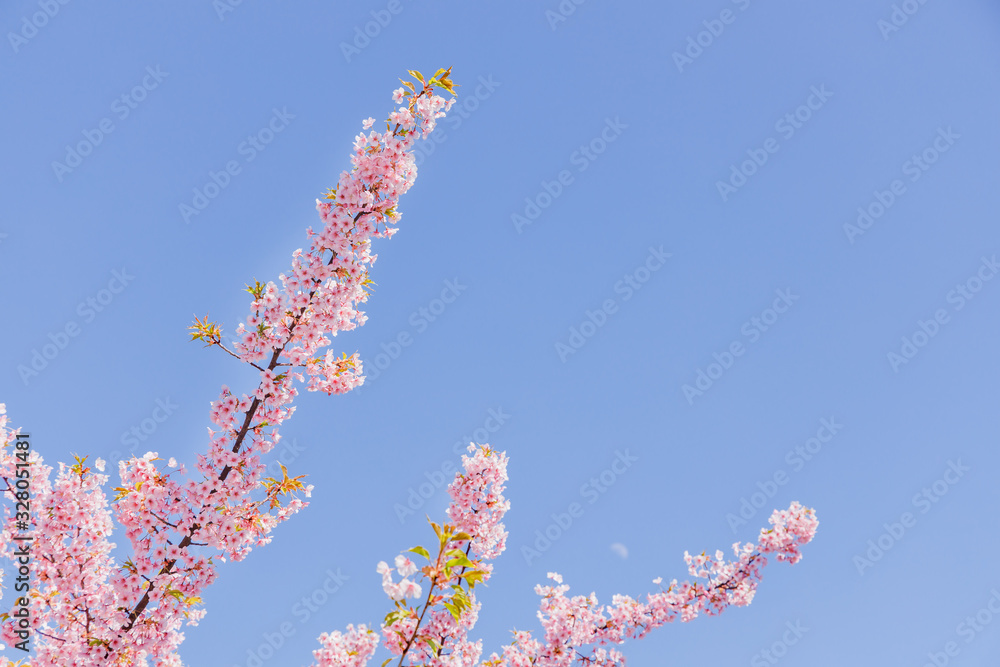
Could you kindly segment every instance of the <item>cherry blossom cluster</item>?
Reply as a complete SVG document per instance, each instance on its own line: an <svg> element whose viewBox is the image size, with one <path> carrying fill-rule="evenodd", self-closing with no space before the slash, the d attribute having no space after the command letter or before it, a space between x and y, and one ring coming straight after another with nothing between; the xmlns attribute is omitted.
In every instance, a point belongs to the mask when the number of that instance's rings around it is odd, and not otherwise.
<svg viewBox="0 0 1000 667"><path fill-rule="evenodd" d="M108 540L113 528L106 497L101 487L107 482L107 475L93 474L81 458L73 465L60 464L55 480L51 481L52 470L33 450L30 460L31 497L30 564L32 583L28 598L37 665L67 665L88 664L81 657L91 651L86 649L91 625L118 603L118 598L111 588L100 583L107 581L116 567L110 554L115 545ZM14 498L12 485L17 461L10 446L17 432L8 428L4 405L0 404L0 486L6 501ZM0 529L0 556L13 560L15 540L16 522L9 505L5 503L3 523ZM13 623L3 622L0 626L0 641L11 646L24 639L15 637ZM46 641L57 634L61 641Z"/></svg>
<svg viewBox="0 0 1000 667"><path fill-rule="evenodd" d="M544 667L567 666L577 662L581 665L619 666L625 664L623 654L607 646L623 644L626 639L640 639L656 628L679 619L683 622L691 621L700 614L717 615L732 606L745 606L751 603L769 556L794 564L802 558L800 548L814 537L818 524L813 510L805 508L796 502L784 511L775 511L769 519L773 528L763 529L756 544L733 544L736 560L726 562L723 552L717 551L713 556L684 554L690 574L703 581L671 582L667 588L647 595L644 603L625 595L615 595L610 606L599 605L596 595L565 597L569 588L558 573L548 573L556 585L537 586L536 591L542 598L538 615L544 630L544 639L535 640L529 632L515 632L513 643L483 663L488 667ZM660 586L663 580L658 578L653 582Z"/></svg>
<svg viewBox="0 0 1000 667"><path fill-rule="evenodd" d="M642 602L625 595L615 595L610 606L599 605L596 595L567 597L568 587L557 572L548 575L556 584L535 587L541 598L539 613L545 637L537 639L528 631L515 631L513 643L480 664L484 667L516 667L623 666L626 659L614 646L646 636L650 631L674 620L689 621L701 614L718 615L728 607L750 605L769 557L795 564L802 558L801 547L813 539L819 524L813 511L793 502L787 510L775 511L769 519L772 528L762 529L756 544L733 544L735 559L728 562L720 550L712 556L684 554L693 581L672 582ZM507 456L486 446L469 445L473 456L463 456L463 469L448 488L452 501L446 513L452 524L432 524L440 546L435 558L422 546L408 550L425 558L429 564L419 570L407 554L396 556L395 569L381 561L376 569L383 579L383 589L396 606L382 624L383 646L401 666L474 667L482 656L482 643L468 639L481 611L473 590L475 583L488 580L492 572L491 561L504 552L507 534L501 521L511 505L502 495L507 477ZM347 635L322 635L323 648L314 652L317 667L361 667L374 655L373 630L364 629L364 636L350 627ZM422 596L423 586L412 577L418 572L429 591L422 605L412 606L405 600ZM345 649L366 640L364 654ZM395 582L394 572L403 578Z"/></svg>
<svg viewBox="0 0 1000 667"><path fill-rule="evenodd" d="M315 651L314 655L320 664L334 664L346 667L363 667L375 652L378 646L378 634L363 625L356 626L348 625L346 634L336 631L332 633L325 633L319 638L322 648Z"/></svg>
<svg viewBox="0 0 1000 667"><path fill-rule="evenodd" d="M401 554L396 556L395 562L396 570L402 578L399 582L393 582L393 568L383 561L378 564L376 570L383 578L382 584L384 592L393 600L402 600L406 598L419 598L422 593L421 586L408 578L417 572L417 568L413 561Z"/></svg>
<svg viewBox="0 0 1000 667"><path fill-rule="evenodd" d="M501 521L511 504L503 498L504 483L507 479L507 459L505 454L495 452L487 446L478 448L470 443L468 451L475 454L470 457L463 455L464 473L457 473L455 481L447 488L452 501L446 511L448 517L458 529L474 536L471 545L472 552L485 560L495 559L505 550L507 534Z"/></svg>
<svg viewBox="0 0 1000 667"><path fill-rule="evenodd" d="M469 444L469 455L463 455L463 472L459 472L447 489L452 499L446 512L451 522L443 525L431 523L436 539L436 555L419 545L396 557L394 568L381 561L375 570L382 576L384 590L395 606L382 623L382 644L398 662L431 667L473 667L482 655L482 641L469 641L468 634L477 622L481 604L476 598L474 586L489 580L493 567L487 561L496 558L504 549L507 535L502 520L510 505L503 495L507 474L507 456L488 447ZM336 633L319 637L324 648L314 652L315 667L361 667L365 662L347 662L358 657L341 650L330 650L331 643L339 648L349 641L359 642ZM424 587L411 578L419 572L428 592L422 604L411 606L406 599L422 597ZM413 554L429 563L419 569L408 554ZM402 577L398 582L393 579L394 572Z"/></svg>
<svg viewBox="0 0 1000 667"><path fill-rule="evenodd" d="M367 301L373 239L392 237L399 219L398 200L413 184L417 173L413 150L418 138L427 136L454 102L437 95L439 89L454 94L449 70L440 70L427 81L418 71L392 98L402 106L391 113L385 131L358 134L351 157L352 167L317 205L322 229L307 229L308 249L294 251L290 272L279 276L279 284L256 282L246 288L253 298L248 319L239 325L230 347L224 343L221 328L206 317L192 325L192 338L221 349L259 370L260 384L251 394L239 394L224 386L211 407L208 450L197 457L193 479L172 459L165 464L154 452L118 464L120 480L110 508L102 488L108 476L94 473L83 458L61 469L51 487L40 457L34 475L37 511L32 527L39 534L38 585L32 592L32 606L37 606L34 667L78 665L180 666L176 651L183 638L181 626L195 624L204 616L200 594L216 577L215 560L241 560L255 547L269 543L274 528L302 508L312 489L282 468L282 478L266 478L265 458L280 440L279 426L293 414L298 382L309 390L339 395L364 382L359 356L324 351L336 334L364 324L366 318L359 305ZM111 558L112 512L130 545L132 556L117 567ZM5 522L0 554L10 556L10 521ZM11 470L0 468L9 489ZM0 634L10 631L10 623L0 621ZM375 119L367 119L362 126L370 131ZM103 473L103 461L94 464Z"/></svg>

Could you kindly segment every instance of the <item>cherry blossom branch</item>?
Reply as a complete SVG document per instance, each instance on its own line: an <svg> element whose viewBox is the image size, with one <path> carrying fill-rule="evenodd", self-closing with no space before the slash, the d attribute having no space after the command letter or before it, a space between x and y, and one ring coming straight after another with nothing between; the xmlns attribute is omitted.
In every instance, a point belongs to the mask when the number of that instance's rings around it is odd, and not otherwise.
<svg viewBox="0 0 1000 667"><path fill-rule="evenodd" d="M813 511L793 502L788 510L773 512L770 529L762 529L757 544L734 544L736 561L726 562L720 550L713 557L684 555L691 574L708 583L672 581L667 588L648 595L645 603L617 594L611 606L599 606L595 595L566 598L567 589L558 573L548 573L557 585L535 587L542 597L539 614L544 630L544 640L536 640L530 632L516 631L513 643L481 664L485 667L569 667L573 662L585 667L621 667L625 657L616 650L603 647L646 636L652 630L674 620L689 621L701 614L717 615L729 607L750 604L769 557L795 564L801 557L800 547L812 540L818 525ZM382 576L383 589L397 607L382 623L383 646L392 654L381 666L398 657L397 667L422 665L428 667L474 667L482 654L481 642L467 639L478 617L479 606L472 588L492 575L491 561L505 549L506 535L501 520L509 505L502 495L506 474L507 457L485 446L469 446L474 455L463 457L463 469L448 488L453 501L446 512L454 525L430 523L441 545L435 561L419 571L431 588L419 613L405 604L406 597L420 597L421 585L410 579L418 570L405 554L396 557L396 569L403 579L395 583L392 568L382 561L376 569ZM315 667L363 667L374 654L378 643L372 630L363 625L320 636L322 648L314 652ZM444 591L450 586L455 593L449 598L433 594L436 588ZM430 555L423 546L408 550L430 560ZM452 569L441 565L444 557ZM461 588L467 572L472 575Z"/></svg>
<svg viewBox="0 0 1000 667"><path fill-rule="evenodd" d="M442 526L430 521L437 543L437 554L433 560L425 546L416 546L395 558L396 570L403 579L393 581L393 570L383 561L375 569L382 577L383 590L393 602L395 610L389 613L382 624L383 645L393 654L383 665L396 658L400 667L408 660L410 665L431 665L441 667L456 657L462 665L475 663L482 650L481 642L468 642L468 633L475 625L480 607L473 589L490 578L493 567L488 563L505 549L507 534L501 521L510 504L503 496L507 460L504 454L483 446L469 445L470 456L463 456L464 473L458 474L448 489L452 500L447 512L449 522ZM378 646L372 632L365 626L349 626L346 634L337 632L320 636L321 648L314 652L317 667L363 666ZM406 598L421 596L422 587L410 578L418 572L430 584L429 592L419 614L405 603ZM407 557L411 553L424 558L429 563L420 569Z"/></svg>
<svg viewBox="0 0 1000 667"><path fill-rule="evenodd" d="M428 81L416 73L420 86L408 83L392 97L400 106L389 115L385 133L374 131L356 136L351 171L345 171L317 208L324 227L308 231L309 248L293 253L291 271L280 276L280 285L256 282L247 288L253 297L250 317L238 326L232 346L223 343L221 329L207 318L195 321L192 336L251 365L261 374L256 391L236 397L226 386L212 406L209 448L195 464L203 481L188 480L184 466L170 460L165 469L154 451L118 464L121 483L112 502L114 515L132 546L133 556L116 567L110 555L111 514L102 487L108 480L102 460L95 461L96 473L82 458L70 469L61 465L54 483L48 481L49 470L34 453L36 494L30 526L42 535L36 544L39 586L31 594L37 653L34 667L52 667L74 664L179 666L175 651L182 639L181 624L195 625L204 616L200 593L216 576L213 556L239 561L254 547L269 543L273 528L307 505L296 494L312 490L282 467L281 478L265 478L266 467L261 459L279 442L278 427L292 415L297 383L305 382L307 390L344 394L364 381L359 355L334 357L331 351L321 352L336 334L363 325L366 318L358 306L367 300L373 238L389 238L396 232L398 198L411 187L417 174L413 150L418 137L428 137L453 102L437 95L438 88L454 94L449 70L440 70ZM0 418L0 476L6 480L13 472L11 454L4 449L14 438ZM6 507L0 542L0 555L12 557L13 518ZM0 637L10 642L13 623L0 617ZM369 131L375 119L367 119L362 126Z"/></svg>
<svg viewBox="0 0 1000 667"><path fill-rule="evenodd" d="M301 305L289 324L285 335L278 346L274 348L265 373L273 372L287 346L295 341L295 330L303 322L303 318L311 309L315 297L321 290L322 278L310 276L313 288L309 292L305 304ZM262 382L255 397L246 412L244 420L231 449L234 454L239 453L252 421L263 402L260 393L266 383ZM213 324L207 323L207 316L204 322L196 322L192 337L208 341L208 345L218 345L237 358L252 363L249 359L228 350L221 344L221 333ZM149 603L153 584L149 584L141 599L129 614L127 623L121 629L126 632L131 629ZM192 522L188 534L184 536L178 546L182 550L191 545L194 535L204 527L200 523ZM415 109L421 98L434 98L432 84L428 83L410 102L410 108ZM363 216L379 213L376 207L356 212L353 217L352 232ZM414 128L416 123L397 124L392 133L393 138ZM225 482L234 467L226 463L218 477L220 482ZM160 575L170 574L177 559L169 559L160 570ZM330 250L332 255L326 263L327 268L339 257L337 251L321 245L320 252ZM258 282L256 289L248 289L259 301L264 291ZM370 193L379 189L364 187L364 191ZM210 498L216 494L217 489L212 489L209 493ZM264 393L263 400L271 398L272 394ZM203 506L203 510L213 503L207 501ZM392 210L391 205L382 210ZM447 81L447 72L442 79Z"/></svg>

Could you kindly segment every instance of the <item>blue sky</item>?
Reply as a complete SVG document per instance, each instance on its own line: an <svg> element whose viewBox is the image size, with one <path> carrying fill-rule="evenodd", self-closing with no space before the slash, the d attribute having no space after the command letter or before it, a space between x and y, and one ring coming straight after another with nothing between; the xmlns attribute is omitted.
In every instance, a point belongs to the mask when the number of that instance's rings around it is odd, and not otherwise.
<svg viewBox="0 0 1000 667"><path fill-rule="evenodd" d="M191 319L208 313L230 333L247 312L246 281L276 279L317 219L313 202L345 167L362 119L391 111L390 93L406 70L453 66L460 101L435 143L422 146L418 182L401 203L400 233L379 246L367 326L337 338L336 351L360 352L371 370L369 385L345 397L306 394L284 429L283 461L317 487L310 505L244 562L226 566L206 596L208 615L182 646L190 666L242 666L285 629L280 648L263 665L307 665L319 633L380 620L389 609L374 564L428 538L424 513L440 517L447 502L436 473L457 463L455 443L482 436L510 456L509 550L498 562L477 630L489 654L509 641L511 629L537 629L535 584L558 570L577 593L645 593L654 577L685 577L682 555L753 540L771 510L797 500L817 510L821 529L798 566L772 564L752 606L658 631L625 649L632 665L925 665L935 653L956 665L977 665L1000 656L999 610L997 455L998 203L1000 11L987 1L770 3L753 0L671 3L549 2L185 3L58 4L51 18L34 17L45 3L14 1L2 9L3 143L0 265L5 290L0 399L50 463L79 452L111 459L132 447L189 462L205 447L209 405L223 383L247 391L254 377L234 360L186 340ZM583 513L535 558L523 554L574 502ZM53 338L65 343L36 375L20 373ZM183 215L215 173L220 186L196 215ZM94 143L78 163L66 149Z"/></svg>

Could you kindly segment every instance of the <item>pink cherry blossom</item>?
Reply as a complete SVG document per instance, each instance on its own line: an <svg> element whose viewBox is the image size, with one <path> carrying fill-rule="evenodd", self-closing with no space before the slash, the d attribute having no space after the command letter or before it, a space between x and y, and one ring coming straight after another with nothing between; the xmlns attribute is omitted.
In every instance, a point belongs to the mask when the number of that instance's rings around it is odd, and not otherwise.
<svg viewBox="0 0 1000 667"><path fill-rule="evenodd" d="M416 565L408 558L401 554L396 556L395 563L397 570L401 576L408 577L417 571Z"/></svg>

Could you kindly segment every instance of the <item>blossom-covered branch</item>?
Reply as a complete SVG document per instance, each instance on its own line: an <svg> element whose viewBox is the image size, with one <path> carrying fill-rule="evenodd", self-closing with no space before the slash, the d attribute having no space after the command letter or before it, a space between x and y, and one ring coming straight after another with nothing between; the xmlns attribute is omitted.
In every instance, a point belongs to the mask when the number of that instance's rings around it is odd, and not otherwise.
<svg viewBox="0 0 1000 667"><path fill-rule="evenodd" d="M383 589L395 606L381 625L383 644L392 655L382 666L396 659L400 667L405 664L433 667L476 664L482 652L482 641L471 642L467 635L475 625L481 605L476 598L475 585L488 581L492 573L491 561L505 549L507 535L502 520L510 505L503 495L507 474L507 457L489 447L469 445L470 455L463 455L464 472L458 473L448 490L452 500L447 510L448 522L442 526L431 522L436 538L433 553L422 546L414 547L395 558L396 571L403 578L397 582L393 580L393 569L381 561L376 569L383 579ZM378 645L378 636L366 626L349 626L346 633L335 632L320 636L322 648L314 652L315 667L361 666L372 656ZM418 572L428 588L427 596L418 607L411 606L406 599L422 597L423 586L409 579ZM407 554L412 554L428 564L419 569Z"/></svg>
<svg viewBox="0 0 1000 667"><path fill-rule="evenodd" d="M436 92L455 93L449 68L426 80L418 71L392 97L399 106L388 117L385 132L371 130L375 119L369 118L354 143L352 166L317 205L323 227L308 230L309 248L293 252L291 271L280 276L280 284L256 282L246 288L253 298L250 316L237 329L231 347L223 344L221 327L205 318L191 326L192 338L219 347L259 370L260 384L254 393L238 395L225 386L212 406L209 449L196 460L197 478L192 479L172 459L164 466L155 453L118 463L121 481L110 508L132 546L132 557L116 567L110 556L112 523L102 486L108 481L99 459L91 470L83 458L73 467L62 466L52 485L39 457L35 462L32 528L39 534L37 584L30 592L37 667L76 665L180 666L176 650L183 638L182 624L196 624L205 613L200 606L202 590L216 578L215 559L242 560L253 547L269 543L273 528L306 505L298 494L309 495L311 488L283 470L282 478L265 479L265 457L279 441L278 427L291 416L299 382L309 390L344 394L364 381L358 354L336 356L327 348L336 334L362 325L366 318L358 306L367 300L372 239L392 237L399 219L398 201L417 178L413 150L416 139L428 136L453 103ZM0 447L0 477L9 484L3 496L10 501L10 451ZM10 512L7 506L0 552L10 557ZM11 641L14 624L0 621L0 639Z"/></svg>
<svg viewBox="0 0 1000 667"><path fill-rule="evenodd" d="M625 595L615 595L610 606L599 605L596 595L565 597L568 587L557 572L548 575L557 585L536 586L536 591L542 598L538 615L544 629L544 638L536 641L529 632L516 632L513 643L483 663L487 667L523 667L529 664L541 667L580 665L620 666L626 664L623 655L617 650L604 647L621 644L627 639L640 639L656 628L679 619L683 622L691 621L700 614L717 615L732 606L745 606L751 603L769 558L794 564L802 558L800 547L812 540L819 524L813 511L793 502L788 510L775 511L769 519L771 529L762 529L756 544L733 544L736 560L726 561L722 551L716 551L713 558L703 553L697 556L684 555L694 581L671 582L667 588L647 595L645 603ZM658 577L653 583L663 584Z"/></svg>
<svg viewBox="0 0 1000 667"><path fill-rule="evenodd" d="M771 529L762 529L757 544L733 544L736 559L728 562L720 550L713 556L684 554L694 581L672 582L664 589L647 595L645 603L624 595L615 595L610 606L599 605L595 595L566 598L567 587L558 573L548 573L556 585L536 586L536 591L542 598L538 614L545 634L539 640L527 631L514 632L514 642L482 663L483 667L568 667L576 662L580 667L624 665L624 656L612 647L645 636L652 630L674 620L689 621L701 614L718 615L728 607L750 605L769 557L795 564L802 558L800 548L814 537L818 524L813 511L793 502L788 510L774 512L770 518ZM382 644L392 655L382 666L398 658L398 666L474 667L482 655L482 641L469 641L468 634L477 620L480 607L473 590L476 583L488 580L492 570L490 562L504 550L507 534L501 521L510 504L502 495L507 477L507 456L486 446L472 447L473 456L463 456L463 468L449 488L452 501L447 511L451 524L431 524L440 544L435 558L422 546L408 550L428 560L419 580L410 579L419 571L406 554L395 557L396 570L402 579L395 583L392 568L382 561L376 571L383 576L383 588L396 606L381 625ZM322 648L314 652L317 667L363 667L378 649L378 634L364 625L320 636ZM419 607L411 607L405 600L422 596L421 581L430 589Z"/></svg>

